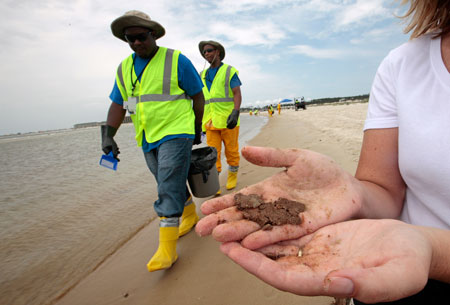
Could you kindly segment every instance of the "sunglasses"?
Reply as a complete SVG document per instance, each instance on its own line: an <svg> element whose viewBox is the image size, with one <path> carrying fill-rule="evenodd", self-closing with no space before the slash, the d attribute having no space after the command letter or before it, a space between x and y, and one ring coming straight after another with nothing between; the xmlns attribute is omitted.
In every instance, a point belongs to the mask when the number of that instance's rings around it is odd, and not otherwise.
<svg viewBox="0 0 450 305"><path fill-rule="evenodd" d="M133 43L137 40L139 40L141 42L145 42L150 34L153 32L151 31L149 31L145 33L142 33L134 35L124 34L125 38L129 43Z"/></svg>
<svg viewBox="0 0 450 305"><path fill-rule="evenodd" d="M209 48L211 49L206 49L203 51L203 55L207 54L205 53L210 53L216 50L214 49Z"/></svg>

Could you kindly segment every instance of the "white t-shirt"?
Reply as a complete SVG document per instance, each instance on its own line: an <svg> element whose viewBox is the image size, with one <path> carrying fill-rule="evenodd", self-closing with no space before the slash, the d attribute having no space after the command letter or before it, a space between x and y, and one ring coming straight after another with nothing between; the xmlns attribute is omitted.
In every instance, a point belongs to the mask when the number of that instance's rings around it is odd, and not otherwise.
<svg viewBox="0 0 450 305"><path fill-rule="evenodd" d="M399 162L400 172L407 186L405 201L401 215L402 220L411 224L450 229L450 74L444 65L441 53L441 38L431 39L432 35L426 35L408 42L393 50L383 61L378 69L371 91L367 117L364 129L390 128L399 127Z"/></svg>

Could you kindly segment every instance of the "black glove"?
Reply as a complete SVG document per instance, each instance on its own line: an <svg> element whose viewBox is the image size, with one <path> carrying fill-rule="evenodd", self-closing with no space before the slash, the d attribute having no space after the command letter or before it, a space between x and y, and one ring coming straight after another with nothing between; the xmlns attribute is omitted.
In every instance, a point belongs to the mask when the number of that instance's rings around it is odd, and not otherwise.
<svg viewBox="0 0 450 305"><path fill-rule="evenodd" d="M119 148L113 138L117 132L117 128L107 125L101 125L102 145L102 149L105 154L109 154L112 150L113 156L113 157L119 161L118 154L120 154Z"/></svg>
<svg viewBox="0 0 450 305"><path fill-rule="evenodd" d="M201 144L202 127L202 125L200 124L196 124L195 129L195 136L193 144L196 145Z"/></svg>
<svg viewBox="0 0 450 305"><path fill-rule="evenodd" d="M228 129L232 129L236 127L238 121L239 115L239 110L233 109L227 120L227 127Z"/></svg>

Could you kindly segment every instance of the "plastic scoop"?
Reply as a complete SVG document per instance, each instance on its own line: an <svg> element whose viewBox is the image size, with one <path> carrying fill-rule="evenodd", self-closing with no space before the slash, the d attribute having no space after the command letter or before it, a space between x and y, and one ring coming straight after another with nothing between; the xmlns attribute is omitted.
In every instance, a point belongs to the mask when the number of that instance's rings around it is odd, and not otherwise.
<svg viewBox="0 0 450 305"><path fill-rule="evenodd" d="M116 158L115 159L111 151L110 153L109 152L106 156L105 154L102 155L99 163L100 165L113 170L116 171L118 162Z"/></svg>

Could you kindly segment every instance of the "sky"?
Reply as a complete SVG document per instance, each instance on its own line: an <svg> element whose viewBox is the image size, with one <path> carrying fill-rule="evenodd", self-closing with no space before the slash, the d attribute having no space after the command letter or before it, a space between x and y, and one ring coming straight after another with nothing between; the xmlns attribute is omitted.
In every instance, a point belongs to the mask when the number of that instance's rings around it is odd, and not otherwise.
<svg viewBox="0 0 450 305"><path fill-rule="evenodd" d="M156 41L158 45L179 50L190 59L196 69L200 71L209 66L199 53L198 43L203 40L217 40L225 47L226 54L224 62L237 68L242 84L242 107L264 106L288 98L305 96L306 100L329 97L338 97L368 94L378 65L390 50L407 41L410 36L403 33L404 24L397 16L406 10L393 0L250 0L154 0L150 1L126 0L1 0L0 5L1 48L0 85L2 96L0 100L0 135L69 128L78 123L105 121L110 102L109 95L113 87L116 70L120 62L132 52L128 45L111 34L110 25L114 19L133 9L141 10L164 27L167 34Z"/></svg>

